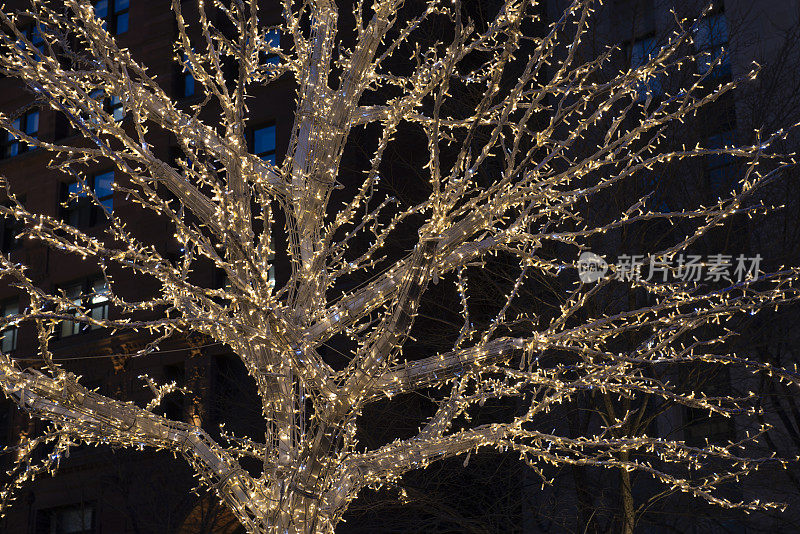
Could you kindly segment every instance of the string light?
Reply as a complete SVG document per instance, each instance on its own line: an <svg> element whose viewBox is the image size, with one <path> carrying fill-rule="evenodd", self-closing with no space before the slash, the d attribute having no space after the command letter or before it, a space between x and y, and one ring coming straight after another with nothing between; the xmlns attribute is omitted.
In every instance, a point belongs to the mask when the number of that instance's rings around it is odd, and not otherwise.
<svg viewBox="0 0 800 534"><path fill-rule="evenodd" d="M64 294L39 288L26 267L0 254L2 274L30 298L27 311L3 318L2 326L35 325L39 341L38 368L22 370L17 364L30 359L0 356L0 387L24 410L52 424L40 437L23 436L17 447L13 481L1 494L3 503L39 473L53 471L76 443L162 449L183 456L250 533L331 532L360 489L394 482L407 471L447 458L489 447L515 450L545 482L544 464L587 466L645 473L669 487L724 507L754 510L780 506L760 500L734 502L716 493L718 483L784 460L747 456L740 443L692 447L678 440L622 432L631 414L616 414L595 435L571 438L536 428L540 417L590 391L621 399L643 394L725 417L755 415L754 395L713 397L657 380L642 369L703 362L729 366L797 385L799 373L740 356L715 354L711 348L727 339L686 341L705 326L797 299L797 268L788 268L718 291L689 283L603 280L567 291L551 321L527 316L522 334L509 313L530 277L556 277L572 264L540 253L547 243L585 251L590 239L646 221L665 220L692 226L691 232L657 256L677 255L733 215L768 211L754 195L794 160L769 150L791 130L759 134L753 146L666 149L664 131L735 89L739 79L707 89L717 60L682 91L640 101L642 87L651 79L684 69L693 60L683 56L697 22L682 20L662 48L640 66L604 77L614 48L583 64L578 53L599 1L574 0L559 19L545 26L529 3L507 0L494 18L481 25L468 20L459 1L429 0L416 15L403 19L400 0L374 0L369 7L354 1L355 42L338 34L339 10L331 0L298 3L282 0L284 45L278 48L259 20L256 1L197 0L198 22L185 20L180 0L171 1L179 32L173 60L191 75L206 99L188 110L176 104L143 65L104 29L87 0L64 0L66 12L34 0L28 12L0 14L0 67L32 88L37 104L64 115L85 142L70 145L29 136L8 114L0 114L0 125L20 140L51 155L50 166L79 183L91 203L104 207L87 183L87 167L101 161L113 164L123 177L114 184L116 194L170 222L179 255L173 259L135 235L117 213L110 213L105 236L90 235L55 217L30 211L14 194L13 182L4 184L10 201L0 213L19 222L22 237L99 264L116 314L100 318ZM187 424L154 413L167 393L189 391L142 376L154 397L144 408L87 390L50 352L49 343L62 320L115 331L140 332L153 340L133 357L162 352L157 345L172 336L198 333L236 353L257 385L265 421L264 444L223 431L218 444L199 425L199 416ZM645 195L603 224L591 224L583 206L656 166L721 154L742 160L747 171L737 191L711 205L673 212L653 211ZM296 112L286 158L277 166L247 152L248 89L291 77L297 85ZM368 451L359 446L356 422L366 404L425 388L438 390L437 411L414 436ZM460 301L464 323L451 350L426 356L405 353L421 300L431 284L451 284ZM426 135L426 162L417 172L426 179L430 197L410 207L389 194L381 179L389 148L409 125ZM499 312L484 326L472 321L468 272L500 252L520 260L509 292L498 297ZM367 126L378 132L362 182L346 184L340 163L352 129ZM615 283L649 294L652 304L611 315L590 313L588 303ZM158 281L158 296L138 302L121 296L106 269L113 264ZM470 411L494 399L518 399L526 409L504 422L472 426ZM274 221L285 220L291 275L281 288L269 277L275 256ZM350 339L355 347L343 369L333 369L318 349L337 335ZM173 165L157 158L150 140L157 129L177 137L182 154ZM409 254L387 266L392 240L418 221L419 238ZM204 261L225 272L226 287L214 289L192 283L190 275ZM415 43L418 31L435 18L453 23L447 42ZM480 93L474 110L460 114L449 106L459 85ZM704 477L680 477L631 453L703 471ZM120 95L125 117L121 122L92 94L100 86L108 96ZM33 19L47 37L41 51L18 28ZM647 341L627 351L618 350L621 335L647 331ZM256 477L240 467L241 456L263 460L264 472ZM208 125L201 117L211 102L219 109L218 124ZM34 466L33 450L52 445L52 454ZM231 31L215 28L210 8L218 10ZM392 62L411 49L405 70L394 70ZM365 282L333 299L345 280ZM232 61L241 66L234 79L226 78L225 65ZM349 194L343 206L332 205L337 188ZM574 356L546 365L546 357L565 352ZM531 22L543 26L540 35L523 34ZM585 148L601 126L603 142ZM752 444L769 428L764 426L744 441ZM160 312L159 319L139 320L141 312Z"/></svg>

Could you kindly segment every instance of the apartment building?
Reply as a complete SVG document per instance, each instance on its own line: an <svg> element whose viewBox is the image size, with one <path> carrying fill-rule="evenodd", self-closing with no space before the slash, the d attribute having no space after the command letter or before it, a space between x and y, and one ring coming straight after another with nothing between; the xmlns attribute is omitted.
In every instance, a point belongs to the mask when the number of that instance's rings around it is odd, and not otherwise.
<svg viewBox="0 0 800 534"><path fill-rule="evenodd" d="M154 453L131 454L94 447L77 447L55 477L43 476L22 490L0 525L0 532L38 534L69 534L147 532L238 532L238 524L212 501L189 493L196 482L180 462ZM155 353L139 359L131 357L149 341L144 334L114 334L66 320L58 327L52 346L54 356L66 368L83 377L86 386L125 399L146 401L148 394L140 375L190 386L197 398L172 395L162 405L167 416L213 428L223 412L241 411L240 421L245 421L251 408L240 396L245 373L238 360L228 355L223 347L196 337L164 342ZM177 26L169 2L158 0L95 0L94 9L109 30L185 110L203 102L205 95L190 73L174 60ZM8 179L11 191L32 211L60 218L92 235L100 236L108 218L100 208L92 204L75 179L47 166L50 156L3 131L0 141L0 174ZM46 289L63 291L66 297L89 308L93 317L106 318L116 313L107 295L106 282L97 265L16 236L18 225L7 219L1 222L2 252L30 266L32 279ZM133 232L167 256L178 253L169 224L112 189L112 183L125 179L106 162L86 167L87 184L108 211L125 218ZM280 80L254 95L246 135L252 152L272 162L285 147L292 118L293 88ZM0 79L0 110L15 114L15 124L29 135L47 141L70 143L79 137L64 116L51 109L37 106L31 93L10 77ZM37 342L34 328L24 326L3 331L1 347L24 367L37 365ZM0 404L0 445L13 447L43 423L32 421L9 403ZM134 297L155 289L145 280L117 271L113 273L115 290ZM108 94L102 86L90 95L103 101L103 106L124 128L130 125L123 106L124 95ZM29 305L17 290L5 283L0 289L0 313L13 314ZM178 155L177 141L164 134L153 135L153 151L167 163ZM192 273L201 287L220 287L225 281L211 266ZM42 47L46 37L33 21L23 30L33 43ZM263 2L262 19L279 21L279 2ZM181 3L187 21L197 19L196 2ZM210 104L200 115L213 124L215 112ZM4 11L22 7L25 0L5 3ZM270 34L279 43L278 31ZM2 467L10 466L7 454Z"/></svg>
<svg viewBox="0 0 800 534"><path fill-rule="evenodd" d="M42 477L23 491L0 526L3 533L68 534L147 532L210 532L229 534L240 531L236 522L210 499L191 495L192 475L178 463L155 453L133 453L78 447L55 477ZM55 356L90 386L119 397L136 400L148 397L140 375L187 384L200 396L194 399L172 396L163 404L167 416L213 427L221 412L235 413L245 426L253 408L237 398L244 369L219 346L202 339L173 340L145 358L131 358L149 340L139 335L113 335L64 320L52 346ZM746 74L752 61L760 61L780 81L799 57L791 47L792 31L800 26L796 3L783 0L727 0L718 3L698 25L692 52L707 54L697 65L698 72L714 67L714 80L720 84ZM96 12L125 47L154 73L172 96L187 107L202 102L204 97L192 76L173 60L177 31L172 13L164 0L102 0L95 2ZM106 221L101 209L69 194L80 193L76 183L47 165L49 156L4 133L0 143L0 175L7 177L15 195L33 211L56 216L99 236ZM554 487L541 490L532 482L521 501L528 508L519 529L528 532L596 531L598 518L613 522L619 499L616 483L603 484L605 473L589 472L563 475ZM615 68L637 67L656 51L672 27L675 13L688 15L702 6L689 0L606 0L596 13L592 34L598 51L607 44L619 44ZM102 318L114 313L100 272L90 263L16 237L14 221L4 220L0 229L0 250L31 267L33 278L45 288L58 288ZM770 93L768 82L719 101L684 134L711 147L747 142L768 109L772 126L779 125L793 117L791 85L778 81ZM686 167L684 176L653 174L642 178L642 187L655 189L654 201L666 209L688 195L709 198L724 194L740 170L732 159L720 155ZM272 160L285 149L292 118L293 87L279 82L255 95L247 135L253 153ZM168 223L140 209L112 188L111 183L125 178L105 164L86 169L94 192L108 210L124 215L130 226L167 254L177 253ZM704 509L702 522L655 506L656 514L642 514L643 531L717 532L769 528L778 533L791 520L760 517L752 522L737 515L717 515ZM29 106L33 97L12 79L0 79L0 111L17 112L17 123L27 134L47 140L67 139L75 135L63 117L52 110ZM657 420L658 433L691 441L735 436L743 427L674 409ZM36 365L36 335L30 328L7 328L0 337L3 350L24 364ZM37 424L8 403L0 411L0 443L11 446L34 431ZM778 223L736 236L735 246L745 247L775 241ZM0 313L12 314L28 305L11 286L0 289ZM124 125L124 95L107 95L100 86L94 96ZM655 77L641 88L642 99L658 95L687 80ZM148 293L147 283L116 272L115 287L132 295ZM166 162L177 154L176 141L165 135L152 146ZM212 268L195 273L200 284L218 288L224 282ZM279 3L265 1L262 15L279 20ZM652 496L653 487L643 483L633 492L640 503ZM553 19L564 2L550 0L548 13ZM42 41L33 23L26 33L34 44ZM190 17L193 2L181 2ZM789 217L778 222L789 226Z"/></svg>
<svg viewBox="0 0 800 534"><path fill-rule="evenodd" d="M757 128L766 133L798 123L796 74L800 65L800 4L777 0L717 0L695 25L692 40L682 51L697 56L696 61L651 77L639 87L639 102L654 109L666 95L673 95L706 73L710 75L700 93L735 80L740 86L706 107L700 114L665 132L664 145L715 148L757 142ZM723 494L734 500L771 499L791 504L786 513L746 514L719 509L670 491L645 476L633 477L630 493L635 507L636 533L796 532L797 526L796 468L788 471L766 469L747 479L723 485ZM609 0L596 4L587 34L577 52L585 61L615 46L606 74L639 66L659 51L683 16L693 20L710 3L690 0ZM622 489L619 477L613 471L567 468L559 470L553 486L541 488L532 480L526 528L533 532L596 532L621 531ZM768 270L797 261L800 243L797 238L797 171L787 168L775 185L763 190L759 199L770 205L784 204L784 208L762 218L734 220L694 245L700 254L761 255ZM708 205L729 192L746 170L733 156L706 156L637 174L631 181L629 201L648 195L647 206L659 212L673 211L700 204ZM704 392L724 391L757 392L764 419L774 427L752 454L795 456L797 452L795 402L788 390L772 391L748 377L718 366L696 367L669 377L677 382L690 382ZM644 421L653 416L646 433L683 441L691 445L738 440L759 431L752 419L711 417L706 413L680 406L662 410L651 405L642 410ZM792 349L799 319L795 308L740 324L740 333L725 348L759 361L796 362L799 355ZM671 234L668 225L652 224L636 235L609 235L599 239L597 251L612 260L623 254L635 254ZM561 431L570 432L584 424L591 426L592 414L603 413L604 405L589 404L566 409ZM548 1L548 18L553 21L570 2ZM599 127L596 139L587 134L587 144L602 143L605 132ZM799 141L794 134L781 148L791 152ZM760 71L755 79L745 79L754 67ZM607 205L591 206L602 217ZM619 310L609 301L609 313Z"/></svg>

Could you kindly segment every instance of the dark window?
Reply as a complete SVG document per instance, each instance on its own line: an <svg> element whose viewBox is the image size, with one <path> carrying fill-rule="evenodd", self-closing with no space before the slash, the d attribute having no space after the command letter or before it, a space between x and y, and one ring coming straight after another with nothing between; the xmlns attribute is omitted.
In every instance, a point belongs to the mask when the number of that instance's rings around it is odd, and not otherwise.
<svg viewBox="0 0 800 534"><path fill-rule="evenodd" d="M128 30L129 22L129 0L98 0L93 3L96 16L103 20L103 27L113 35L118 35L124 33Z"/></svg>
<svg viewBox="0 0 800 534"><path fill-rule="evenodd" d="M68 118L62 113L58 112L55 116L55 121L54 136L55 140L60 140L75 134L74 131L70 123Z"/></svg>
<svg viewBox="0 0 800 534"><path fill-rule="evenodd" d="M611 6L612 12L611 21L613 25L616 37L621 41L632 41L640 36L652 34L656 32L655 19L656 10L653 0L614 0Z"/></svg>
<svg viewBox="0 0 800 534"><path fill-rule="evenodd" d="M185 419L184 400L184 394L179 391L174 391L164 396L161 405L164 416L169 419L175 421L182 421ZM183 364L177 364L173 365L167 365L163 367L165 383L175 382L177 386L181 387L185 386L185 372Z"/></svg>
<svg viewBox="0 0 800 534"><path fill-rule="evenodd" d="M253 153L262 159L276 165L276 128L275 124L264 126L252 129L252 138L251 143Z"/></svg>
<svg viewBox="0 0 800 534"><path fill-rule="evenodd" d="M18 244L16 237L21 228L19 222L11 215L0 216L0 252L7 254L14 250ZM4 204L7 208L11 208L11 204ZM21 200L24 204L24 199Z"/></svg>
<svg viewBox="0 0 800 534"><path fill-rule="evenodd" d="M74 314L79 308L89 317L96 320L103 320L108 318L110 300L108 287L104 279L88 279L88 280L67 285L62 287L64 294L75 306L71 313ZM100 328L97 326L64 319L61 323L59 334L61 338L69 337L84 332Z"/></svg>
<svg viewBox="0 0 800 534"><path fill-rule="evenodd" d="M684 432L686 444L692 446L703 446L707 443L723 443L735 438L734 425L732 419L716 413L710 413L706 410L686 407L686 424Z"/></svg>
<svg viewBox="0 0 800 534"><path fill-rule="evenodd" d="M105 171L91 176L85 186L79 182L64 184L62 191L62 219L69 224L76 227L96 225L106 219L105 211L93 202L85 187L91 187L97 200L108 213L113 212L113 193L114 171Z"/></svg>
<svg viewBox="0 0 800 534"><path fill-rule="evenodd" d="M728 192L723 189L731 186L734 180L736 158L729 154L718 154L705 156L705 171L709 186L712 192L716 194ZM721 149L734 146L735 140L735 132L731 130L718 133L707 138L706 143L706 148L711 149Z"/></svg>
<svg viewBox="0 0 800 534"><path fill-rule="evenodd" d="M281 35L278 29L270 30L266 33L266 39L268 43L272 48L279 49L280 47L280 39ZM270 54L266 54L264 58L264 64L277 65L280 60L278 54L272 53Z"/></svg>
<svg viewBox="0 0 800 534"><path fill-rule="evenodd" d="M38 138L39 122L39 110L33 110L25 113L12 121L13 127L33 138ZM28 146L25 142L20 140L12 132L4 131L2 139L2 158L8 158L16 156L33 148Z"/></svg>
<svg viewBox="0 0 800 534"><path fill-rule="evenodd" d="M195 92L195 80L193 76L190 72L183 72L181 78L181 89L183 98L194 96Z"/></svg>
<svg viewBox="0 0 800 534"><path fill-rule="evenodd" d="M698 58L698 73L703 74L709 71L714 62L723 54L723 49L728 45L728 25L724 12L718 12L709 15L699 22L694 35L694 44L696 51L700 54ZM729 58L727 54L711 74L715 77L731 77L731 68Z"/></svg>
<svg viewBox="0 0 800 534"><path fill-rule="evenodd" d="M38 24L33 24L21 29L20 32L33 46L41 52L44 53L45 47L45 42L42 33L42 27ZM17 44L20 48L24 48L25 46L21 41Z"/></svg>
<svg viewBox="0 0 800 534"><path fill-rule="evenodd" d="M92 504L81 503L74 505L36 511L36 534L93 534L95 531L95 510Z"/></svg>
<svg viewBox="0 0 800 534"><path fill-rule="evenodd" d="M8 401L0 401L0 449L12 445L12 442L16 436L12 435L12 418L11 406ZM0 466L7 469L11 460L8 454L0 455Z"/></svg>
<svg viewBox="0 0 800 534"><path fill-rule="evenodd" d="M723 443L735 439L735 426L732 418L700 408L684 407L685 424L684 429L685 442L691 446L702 446L708 443ZM730 390L731 385L729 373L724 369L704 364L685 380L701 390L710 397L721 396Z"/></svg>
<svg viewBox="0 0 800 534"><path fill-rule="evenodd" d="M0 331L0 349L4 353L8 353L17 349L17 340L18 326L7 326ZM18 300L14 299L0 304L0 309L3 317L7 317L17 315L19 312L19 307Z"/></svg>
<svg viewBox="0 0 800 534"><path fill-rule="evenodd" d="M655 37L651 36L639 39L633 42L630 49L630 66L633 70L646 64L657 55L660 50ZM662 93L661 81L657 75L651 75L645 80L638 82L637 86L638 100L642 101L646 99L648 95L657 96Z"/></svg>
<svg viewBox="0 0 800 534"><path fill-rule="evenodd" d="M186 98L194 96L196 92L196 82L186 55L184 53L178 78L178 85L179 97Z"/></svg>

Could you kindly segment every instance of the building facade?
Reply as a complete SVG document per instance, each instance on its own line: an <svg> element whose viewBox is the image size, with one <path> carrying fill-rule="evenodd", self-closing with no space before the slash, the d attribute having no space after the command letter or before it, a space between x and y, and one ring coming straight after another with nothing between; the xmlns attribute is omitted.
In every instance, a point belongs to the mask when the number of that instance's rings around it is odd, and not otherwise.
<svg viewBox="0 0 800 534"><path fill-rule="evenodd" d="M102 448L77 448L54 477L43 476L21 492L0 526L0 532L36 534L111 534L157 532L234 534L240 527L206 494L194 495L192 474L180 462L159 454L115 451ZM119 398L147 402L149 393L139 375L188 386L196 396L171 395L163 404L164 413L172 419L191 421L212 431L224 414L235 414L244 434L256 427L261 414L242 391L245 369L219 345L197 337L162 342L158 351L140 359L132 356L150 341L143 335L113 335L64 320L51 347L56 358L91 387ZM693 53L705 54L689 77L715 68L714 80L720 84L743 75L755 59L769 70L763 86L752 86L715 104L709 113L681 134L715 148L750 140L754 127L767 117L771 128L796 121L792 85L785 81L800 55L792 47L793 31L799 27L797 3L784 0L726 0L715 6L697 27ZM613 531L619 508L619 483L598 472L561 470L555 486L542 489L526 473L512 470L515 488L525 487L498 513L519 514L518 532L600 532L603 525ZM102 0L95 2L96 13L116 36L185 109L202 103L205 97L189 72L181 68L173 50L177 32L172 12L163 0ZM87 201L76 182L47 165L50 156L5 133L0 143L0 175L7 177L12 191L30 210L61 218L99 237L107 221L102 211ZM654 53L672 29L673 10L685 16L701 8L700 3L660 0L608 0L598 8L587 54L596 54L609 43L619 45L614 68L637 67ZM100 318L113 317L115 310L107 294L106 279L94 264L16 236L20 229L7 219L0 230L0 250L31 267L32 278L44 288L59 290ZM251 152L273 161L286 149L292 120L294 89L290 82L278 82L254 94L247 136ZM791 517L767 516L755 520L703 510L702 520L668 509L686 502L667 499L641 514L641 532L757 532L761 529L790 533ZM654 201L665 211L686 197L723 195L740 170L729 157L709 157L678 176L654 173L642 178L641 188L655 190ZM133 232L167 254L178 254L169 223L141 209L111 186L126 179L105 164L87 166L88 184L107 210L124 216ZM59 113L32 105L32 95L11 78L0 79L0 111L15 114L18 127L29 135L50 141L76 136ZM744 427L676 409L660 414L653 423L658 433L690 442L735 437ZM768 248L797 254L790 215L766 227L751 228L733 239L742 250L784 238L785 242ZM0 411L0 441L12 454L24 437L35 434L37 424L7 402ZM2 349L25 367L38 365L36 332L25 326L2 332ZM112 273L116 290L134 297L155 289L122 271ZM10 316L29 305L11 285L0 288L0 312ZM688 80L654 77L641 88L642 100L665 93ZM125 126L124 95L107 95L100 86L92 97L103 99L106 110ZM172 161L179 152L176 140L165 134L152 147L164 161ZM199 286L221 287L225 282L210 265L193 273ZM647 504L655 493L653 486L635 481L633 493L636 504ZM264 2L262 17L280 21L280 3ZM791 481L775 475L776 493L791 494ZM548 17L554 20L565 2L553 0L546 4ZM35 45L43 39L32 22L25 34ZM215 109L209 105L201 114L213 125ZM771 412L791 435L781 417L791 406ZM194 1L180 3L191 21ZM474 526L470 521L456 522L465 530ZM343 530L358 531L357 525L344 525ZM553 424L569 425L567 417ZM782 441L782 453L792 450Z"/></svg>
<svg viewBox="0 0 800 534"><path fill-rule="evenodd" d="M76 447L55 477L44 475L21 491L0 525L0 532L20 534L66 534L156 532L238 532L236 522L205 494L201 497L190 493L196 483L182 461L154 453L127 453L98 447ZM155 353L138 359L133 357L150 339L144 334L114 334L66 320L59 325L51 346L55 359L73 373L82 376L85 386L122 399L147 402L151 396L140 376L146 374L161 383L174 381L196 392L194 398L172 393L161 405L166 416L214 429L223 413L237 412L239 421L247 421L253 406L242 399L243 367L220 346L199 338L176 339L163 343ZM174 46L179 32L169 3L162 0L100 0L92 3L109 32L155 77L170 96L185 110L203 104L205 96L189 71L177 63ZM3 131L0 143L0 174L8 180L11 192L33 212L59 217L93 236L101 237L108 218L88 197L76 180L48 166L49 155ZM2 251L13 259L31 266L31 278L44 288L55 290L91 310L92 318L112 318L117 313L107 294L107 280L97 265L16 236L20 227L8 219L2 221ZM124 185L125 177L106 163L91 163L84 167L87 184L109 212L124 217L133 233L168 257L179 253L168 221L140 208L113 187L114 182ZM252 152L274 163L277 153L285 149L292 118L293 86L281 80L255 92L246 134ZM39 105L17 79L0 78L0 110L15 117L15 123L27 134L46 141L71 143L80 137L61 113ZM15 447L42 426L5 401L0 409L0 444L10 448L3 460L3 468L9 468ZM25 325L6 329L2 334L2 350L25 367L40 366L35 329ZM116 291L131 297L144 296L154 289L153 282L119 271L108 272ZM102 100L104 108L125 128L131 127L124 108L124 95L110 95L100 86L90 96ZM29 305L18 291L6 284L0 290L1 312L8 316ZM164 162L174 161L179 152L177 141L166 134L154 134L153 150ZM210 288L221 287L226 282L211 265L193 271L196 284ZM264 1L260 15L266 21L279 22L280 3ZM32 20L23 30L34 45L43 46L43 34ZM189 23L198 18L196 2L182 2L183 15ZM220 114L211 105L205 105L200 117L215 125ZM25 0L6 3L5 12L25 7ZM279 43L280 34L271 31L270 38Z"/></svg>

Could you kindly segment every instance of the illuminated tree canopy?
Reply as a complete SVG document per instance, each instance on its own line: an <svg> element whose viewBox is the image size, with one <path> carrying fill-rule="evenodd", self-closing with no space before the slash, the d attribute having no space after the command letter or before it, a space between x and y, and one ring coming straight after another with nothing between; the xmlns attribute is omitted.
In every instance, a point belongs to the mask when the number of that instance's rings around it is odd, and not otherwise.
<svg viewBox="0 0 800 534"><path fill-rule="evenodd" d="M249 532L332 532L353 499L367 486L385 484L432 462L488 448L514 451L545 479L546 464L590 466L646 474L665 486L724 507L754 510L778 505L761 501L732 502L716 490L721 483L778 460L748 454L758 432L735 443L696 446L646 433L625 434L633 412L619 412L583 437L569 437L539 423L543 416L591 390L612 399L647 397L732 418L755 414L751 395L708 395L661 371L705 362L796 384L796 373L722 349L736 318L797 299L796 267L751 272L741 281L686 279L676 261L666 262L663 279L624 275L620 264L596 282L579 281L577 259L601 239L645 223L665 223L674 229L671 240L647 243L641 258L682 259L696 242L728 221L769 210L760 192L794 161L773 149L790 131L758 132L755 143L738 146L670 146L665 134L757 74L757 69L729 82L715 82L714 69L724 58L693 52L691 41L698 20L675 18L673 34L637 66L612 70L615 48L588 60L578 53L599 1L574 0L552 21L537 0L504 0L479 21L460 0L362 0L343 7L329 0L282 1L282 21L273 27L261 20L257 0L197 2L198 21L183 17L181 0L172 1L178 31L173 60L191 75L205 100L185 107L105 29L88 0L34 1L22 12L2 11L0 69L29 87L34 103L63 115L79 135L66 144L30 136L11 113L0 114L1 127L51 156L51 166L82 185L73 195L88 197L109 219L101 237L54 216L30 211L14 194L13 178L6 182L9 201L0 211L20 223L20 236L98 264L115 312L100 319L68 295L37 286L24 265L0 254L4 280L25 293L31 305L6 319L3 326L36 325L40 365L25 369L6 354L0 360L0 386L21 408L50 423L48 432L25 443L5 499L36 474L53 469L72 445L84 443L163 449L183 456ZM156 408L175 385L149 382L155 399L145 407L90 391L51 354L51 341L64 320L118 332L137 330L153 340L137 356L143 358L167 338L197 333L225 345L241 359L257 386L264 418L264 442L228 435L217 441L193 422L167 420ZM626 185L660 169L723 154L739 162L741 178L721 199L672 210L661 209L646 195L624 198ZM276 164L251 152L246 134L252 90L290 79L297 89L289 147ZM369 404L424 389L436 404L415 435L369 450L359 443L359 416ZM182 254L175 260L139 236L89 185L88 167L99 161L116 167L115 193L168 220ZM463 321L442 351L417 353L413 332L421 302L433 288L455 294ZM489 319L480 321L471 306L471 273L494 260L513 265L515 281L503 290ZM386 171L395 146L407 142L409 130L417 133L419 200L394 197ZM552 315L512 315L522 287L545 282L559 296ZM158 294L141 302L119 295L109 271L117 266L158 281ZM372 132L367 166L356 174L342 170L343 153L356 132ZM469 414L487 401L509 402L517 408L504 419L473 423ZM190 274L203 261L223 271L228 284L213 289L192 284ZM156 131L174 135L182 152L175 162L158 158L151 139ZM641 297L613 312L596 308L596 300L634 292ZM336 340L353 350L336 366L319 349ZM50 443L54 453L32 468L28 454L39 443ZM661 82L680 72L691 72L688 84L676 90ZM292 270L276 286L271 269L285 257ZM242 456L264 462L259 476L240 467ZM597 209L611 196L627 204L617 213ZM20 30L35 20L43 43ZM121 103L122 121L105 103L114 96ZM219 110L214 124L202 112L206 105ZM276 235L286 236L287 250L275 250Z"/></svg>

